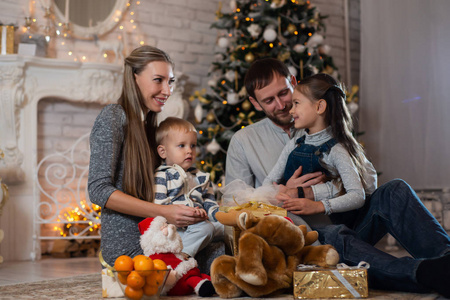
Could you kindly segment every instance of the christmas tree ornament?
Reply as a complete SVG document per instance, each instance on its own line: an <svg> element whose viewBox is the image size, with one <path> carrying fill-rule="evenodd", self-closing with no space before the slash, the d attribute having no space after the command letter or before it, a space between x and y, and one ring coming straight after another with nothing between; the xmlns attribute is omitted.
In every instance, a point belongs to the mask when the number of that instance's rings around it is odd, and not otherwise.
<svg viewBox="0 0 450 300"><path fill-rule="evenodd" d="M279 60L283 62L284 62L290 58L290 52L286 51L287 52L280 52L278 56L277 55L278 60Z"/></svg>
<svg viewBox="0 0 450 300"><path fill-rule="evenodd" d="M217 154L217 153L221 148L220 144L217 142L215 138L213 138L213 140L206 146L206 150L210 153L214 155Z"/></svg>
<svg viewBox="0 0 450 300"><path fill-rule="evenodd" d="M195 120L197 123L201 123L203 118L203 109L200 103L201 102L198 102L194 110L194 114Z"/></svg>
<svg viewBox="0 0 450 300"><path fill-rule="evenodd" d="M257 24L253 23L248 27L247 28L248 31L253 38L258 38L262 31L262 28Z"/></svg>
<svg viewBox="0 0 450 300"><path fill-rule="evenodd" d="M354 102L351 102L347 104L347 106L349 110L352 115L355 114L359 107L359 105L358 104Z"/></svg>
<svg viewBox="0 0 450 300"><path fill-rule="evenodd" d="M318 34L313 34L307 42L307 46L310 47L316 47L323 43L324 38L323 37L322 35Z"/></svg>
<svg viewBox="0 0 450 300"><path fill-rule="evenodd" d="M329 55L329 54L331 47L328 45L322 45L318 48L319 54L324 55Z"/></svg>
<svg viewBox="0 0 450 300"><path fill-rule="evenodd" d="M300 26L301 29L305 29L306 27L307 26L303 23L301 23Z"/></svg>
<svg viewBox="0 0 450 300"><path fill-rule="evenodd" d="M249 63L252 63L254 61L255 57L253 53L250 52L246 54L245 57L245 61Z"/></svg>
<svg viewBox="0 0 450 300"><path fill-rule="evenodd" d="M241 90L238 92L239 97L241 98L245 98L247 96L247 92L245 86L242 86Z"/></svg>
<svg viewBox="0 0 450 300"><path fill-rule="evenodd" d="M223 18L223 13L221 12L222 6L222 2L219 2L219 6L217 11L215 12L216 16L216 20Z"/></svg>
<svg viewBox="0 0 450 300"><path fill-rule="evenodd" d="M324 73L331 75L334 71L334 69L329 65L328 65L321 71Z"/></svg>
<svg viewBox="0 0 450 300"><path fill-rule="evenodd" d="M210 123L214 123L215 121L215 117L213 112L209 112L206 117L206 120Z"/></svg>
<svg viewBox="0 0 450 300"><path fill-rule="evenodd" d="M293 48L294 51L298 53L303 53L305 51L306 47L304 45L300 44L296 44Z"/></svg>
<svg viewBox="0 0 450 300"><path fill-rule="evenodd" d="M225 73L224 77L230 82L233 82L235 80L236 76L235 71L233 70L229 70Z"/></svg>
<svg viewBox="0 0 450 300"><path fill-rule="evenodd" d="M297 27L293 24L292 23L288 25L287 30L290 34L294 34L294 33L297 29Z"/></svg>
<svg viewBox="0 0 450 300"><path fill-rule="evenodd" d="M236 11L237 7L237 4L235 0L231 0L230 3L230 7L232 11Z"/></svg>
<svg viewBox="0 0 450 300"><path fill-rule="evenodd" d="M276 9L276 8L280 8L286 4L286 0L272 0L272 2L270 6L271 8Z"/></svg>
<svg viewBox="0 0 450 300"><path fill-rule="evenodd" d="M242 106L241 104L243 110L245 111L249 111L251 109L252 105L249 100L245 100L242 104Z"/></svg>
<svg viewBox="0 0 450 300"><path fill-rule="evenodd" d="M210 78L212 79L208 80L207 84L209 85L207 86L214 87L217 85L217 79L215 78Z"/></svg>
<svg viewBox="0 0 450 300"><path fill-rule="evenodd" d="M264 32L263 35L263 37L266 41L271 42L275 41L277 37L277 33L273 27L267 27Z"/></svg>
<svg viewBox="0 0 450 300"><path fill-rule="evenodd" d="M222 38L219 38L218 43L217 43L220 48L227 48L229 44L229 42L228 38L224 37L220 37Z"/></svg>
<svg viewBox="0 0 450 300"><path fill-rule="evenodd" d="M239 103L239 97L237 93L236 93L232 90L230 90L227 94L227 103L231 105L235 105L235 104Z"/></svg>
<svg viewBox="0 0 450 300"><path fill-rule="evenodd" d="M298 73L296 68L293 66L288 66L288 69L291 75L296 76L297 76L297 72Z"/></svg>

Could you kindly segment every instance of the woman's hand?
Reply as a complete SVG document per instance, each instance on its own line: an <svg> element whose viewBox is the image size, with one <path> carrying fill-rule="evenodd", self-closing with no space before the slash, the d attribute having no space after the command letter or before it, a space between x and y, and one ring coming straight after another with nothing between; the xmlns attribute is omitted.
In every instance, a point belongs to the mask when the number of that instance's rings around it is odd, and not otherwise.
<svg viewBox="0 0 450 300"><path fill-rule="evenodd" d="M308 187L309 187L316 184L323 183L326 181L326 176L320 172L311 173L300 176L300 175L302 171L302 166L300 166L294 173L291 177L287 182L286 185L287 188Z"/></svg>
<svg viewBox="0 0 450 300"><path fill-rule="evenodd" d="M165 210L164 217L167 219L168 223L173 224L178 227L184 227L206 220L207 218L206 211L204 215L200 209L195 209L197 208L190 207L183 205L162 205L166 208Z"/></svg>
<svg viewBox="0 0 450 300"><path fill-rule="evenodd" d="M303 198L298 198L292 197L285 193L279 193L276 197L277 200L283 203L281 207L294 214L299 215L312 215L326 212L325 209L321 201L317 202L309 199Z"/></svg>

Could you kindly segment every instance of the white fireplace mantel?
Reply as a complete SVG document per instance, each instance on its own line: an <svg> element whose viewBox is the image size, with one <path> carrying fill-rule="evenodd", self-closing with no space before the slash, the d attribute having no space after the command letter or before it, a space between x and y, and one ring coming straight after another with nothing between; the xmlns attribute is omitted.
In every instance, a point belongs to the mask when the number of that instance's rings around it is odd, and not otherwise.
<svg viewBox="0 0 450 300"><path fill-rule="evenodd" d="M6 261L36 259L36 246L34 242L36 236L34 213L36 189L35 183L37 164L37 152L38 101L48 97L71 101L94 102L104 104L115 102L120 96L122 85L122 66L112 64L92 63L83 63L58 59L54 59L15 55L0 55L0 148L4 153L4 159L0 160L0 178L9 186L10 200L5 207L5 212L0 219L0 228L4 230L5 239L0 246L1 253Z"/></svg>
<svg viewBox="0 0 450 300"><path fill-rule="evenodd" d="M38 102L45 98L55 98L75 102L93 102L101 104L113 103L119 98L122 88L122 66L113 64L95 63L83 63L58 59L41 58L17 55L0 55L0 147L6 156L0 162L0 177L9 187L9 200L5 207L5 211L0 219L0 227L5 233L5 239L0 245L0 252L6 261L37 259L40 255L39 243L35 243L38 238L35 203L39 194L36 183L38 160ZM163 112L158 115L159 121L170 115L184 118L188 117L189 105L183 98L183 89L188 76L176 72L177 85Z"/></svg>
<svg viewBox="0 0 450 300"><path fill-rule="evenodd" d="M11 185L23 183L31 178L36 165L37 141L37 104L39 100L48 97L53 97L71 101L94 102L104 104L111 103L117 100L121 93L122 81L122 66L111 64L82 62L16 55L2 55L0 59L0 148L4 151L5 157L0 163L0 176L4 182Z"/></svg>

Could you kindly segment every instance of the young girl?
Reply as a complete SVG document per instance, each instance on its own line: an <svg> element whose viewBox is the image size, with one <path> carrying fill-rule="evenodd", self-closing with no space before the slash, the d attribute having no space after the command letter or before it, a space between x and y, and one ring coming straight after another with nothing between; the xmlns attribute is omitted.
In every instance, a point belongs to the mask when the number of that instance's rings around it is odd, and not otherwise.
<svg viewBox="0 0 450 300"><path fill-rule="evenodd" d="M173 62L165 52L150 46L143 46L134 50L124 61L123 90L117 104L112 104L105 107L98 116L93 127L90 138L91 152L89 170L88 189L90 200L101 207L101 249L104 260L112 266L119 255L127 255L132 257L143 253L139 243L140 235L138 223L147 217L163 216L171 223L179 227L205 220L194 208L180 205L162 205L154 204L154 171L158 164L155 138L156 114L161 111L172 92L174 81Z"/></svg>
<svg viewBox="0 0 450 300"><path fill-rule="evenodd" d="M279 194L278 199L285 202L282 206L295 214L302 215L310 215L322 213L328 215L357 209L363 206L366 194L371 194L376 184L366 185L366 182L376 181L376 172L371 163L367 160L361 147L352 134L352 123L351 116L345 104L345 94L333 77L326 74L316 74L301 81L296 87L292 97L293 106L290 112L294 120L295 128L299 129L304 128L307 134L296 140L291 140L284 148L277 163L263 183L286 183L286 187L292 188L292 183L288 180L301 165L303 174L321 171L333 178L333 183L340 185L340 196L320 201L313 201L306 199L302 201L284 201L291 198ZM342 216L332 215L332 223L343 223ZM312 188L329 188L330 185L323 184ZM372 189L366 188L372 185Z"/></svg>

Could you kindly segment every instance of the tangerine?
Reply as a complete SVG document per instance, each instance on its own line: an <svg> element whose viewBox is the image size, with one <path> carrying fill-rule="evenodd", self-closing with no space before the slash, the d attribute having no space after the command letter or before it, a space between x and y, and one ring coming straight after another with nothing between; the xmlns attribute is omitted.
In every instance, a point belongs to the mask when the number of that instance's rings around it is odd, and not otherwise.
<svg viewBox="0 0 450 300"><path fill-rule="evenodd" d="M142 298L144 292L142 288L135 289L129 286L127 286L124 292L126 297L133 300L138 300Z"/></svg>
<svg viewBox="0 0 450 300"><path fill-rule="evenodd" d="M127 284L127 277L129 273L130 272L119 271L121 272L117 272L118 278L119 282L125 285Z"/></svg>
<svg viewBox="0 0 450 300"><path fill-rule="evenodd" d="M149 276L152 271L154 267L153 261L151 258L144 255L138 255L133 258L135 271L136 270L141 276Z"/></svg>
<svg viewBox="0 0 450 300"><path fill-rule="evenodd" d="M116 270L117 271L125 271L129 272L133 270L134 269L134 265L133 261L130 256L125 255L121 255L115 260L114 267Z"/></svg>
<svg viewBox="0 0 450 300"><path fill-rule="evenodd" d="M144 285L143 289L143 293L147 296L149 296L156 295L158 291L158 286L156 286L145 284L147 285Z"/></svg>
<svg viewBox="0 0 450 300"><path fill-rule="evenodd" d="M155 271L156 270L165 270L167 269L167 265L166 264L163 260L159 259L154 259L153 262Z"/></svg>
<svg viewBox="0 0 450 300"><path fill-rule="evenodd" d="M127 285L135 289L139 289L143 287L145 283L145 278L140 275L139 274L137 271L131 271L127 278Z"/></svg>
<svg viewBox="0 0 450 300"><path fill-rule="evenodd" d="M153 287L158 287L163 283L167 271L165 270L153 270L150 275L146 277L146 285L155 286Z"/></svg>
<svg viewBox="0 0 450 300"><path fill-rule="evenodd" d="M161 285L165 278L167 270L167 266L165 262L159 259L154 259L153 261L154 265L154 269L158 271L152 272L152 273L155 283L156 281L157 286Z"/></svg>

